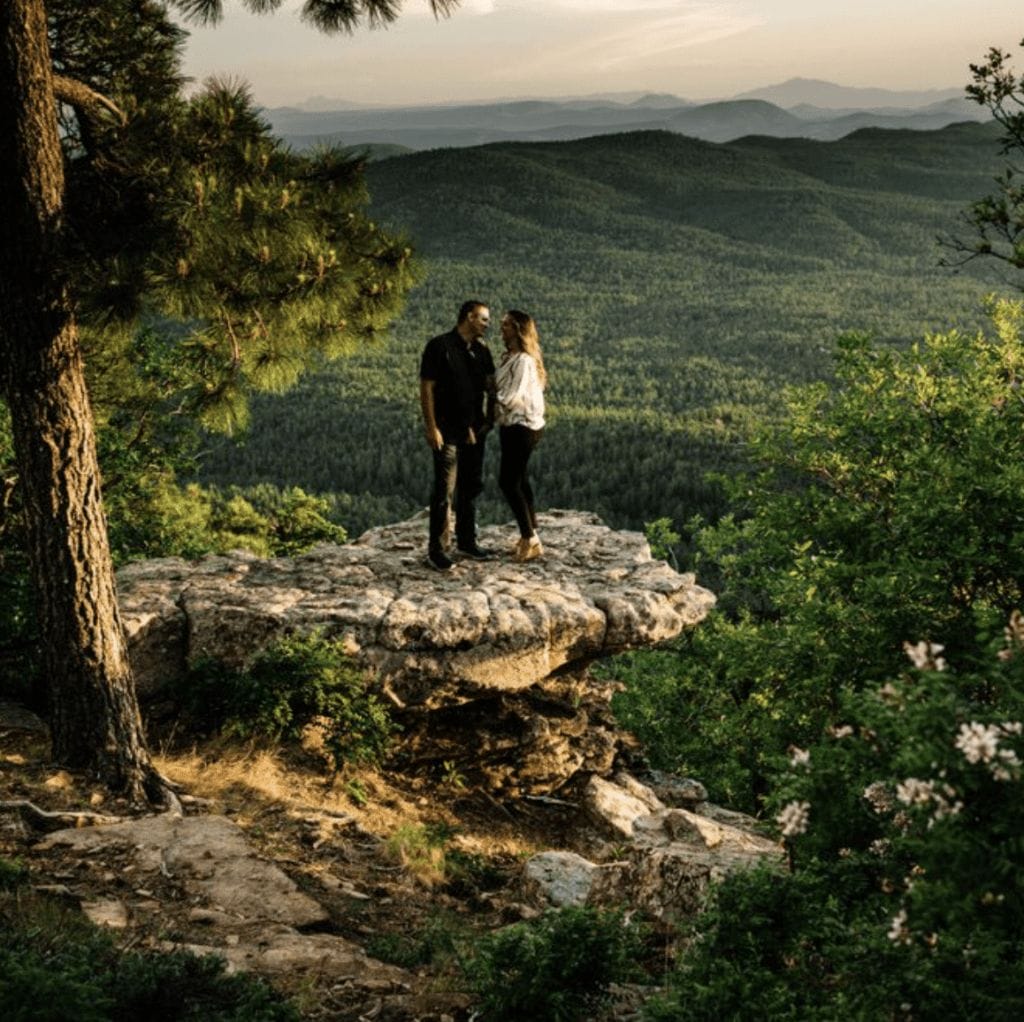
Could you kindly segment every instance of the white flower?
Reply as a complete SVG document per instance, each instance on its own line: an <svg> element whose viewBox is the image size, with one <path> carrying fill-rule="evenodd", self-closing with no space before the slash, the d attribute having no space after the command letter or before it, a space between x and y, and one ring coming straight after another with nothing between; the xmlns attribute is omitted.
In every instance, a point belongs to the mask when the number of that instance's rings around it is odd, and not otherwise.
<svg viewBox="0 0 1024 1022"><path fill-rule="evenodd" d="M887 934L888 939L896 943L907 944L911 944L911 937L910 932L907 926L907 914L905 909L900 909L896 916L892 919L890 928Z"/></svg>
<svg viewBox="0 0 1024 1022"><path fill-rule="evenodd" d="M960 728L954 744L962 752L969 763L988 762L994 759L997 753L1000 734L999 728L994 725L984 725L973 720L970 724L962 724Z"/></svg>
<svg viewBox="0 0 1024 1022"><path fill-rule="evenodd" d="M930 781L925 781L915 778L908 778L896 786L896 798L904 805L925 804L932 800L935 794L934 783Z"/></svg>
<svg viewBox="0 0 1024 1022"><path fill-rule="evenodd" d="M793 769L799 766L809 766L810 756L809 750L804 750L794 746L790 746L788 751L790 755L790 765Z"/></svg>
<svg viewBox="0 0 1024 1022"><path fill-rule="evenodd" d="M793 801L788 803L775 818L781 830L782 836L786 839L806 832L808 826L810 803L806 801Z"/></svg>
<svg viewBox="0 0 1024 1022"><path fill-rule="evenodd" d="M893 806L892 797L887 785L881 781L876 781L866 787L862 794L863 798L869 802L876 813L888 812Z"/></svg>
<svg viewBox="0 0 1024 1022"><path fill-rule="evenodd" d="M852 726L846 725L829 727L829 734L836 739L842 739L850 736L854 734L854 730Z"/></svg>
<svg viewBox="0 0 1024 1022"><path fill-rule="evenodd" d="M1010 660L1024 643L1024 617L1019 610L1014 610L1011 614L1008 625L1004 630L1006 646L998 655L999 660Z"/></svg>
<svg viewBox="0 0 1024 1022"><path fill-rule="evenodd" d="M922 670L942 671L946 669L946 661L939 654L945 649L943 645L922 640L913 645L908 642L903 642L903 648L915 668Z"/></svg>

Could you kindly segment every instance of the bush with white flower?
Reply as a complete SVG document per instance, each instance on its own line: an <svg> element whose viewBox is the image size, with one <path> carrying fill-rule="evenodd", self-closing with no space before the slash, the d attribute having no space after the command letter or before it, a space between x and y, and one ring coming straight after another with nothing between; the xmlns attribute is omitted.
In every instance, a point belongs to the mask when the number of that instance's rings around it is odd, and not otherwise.
<svg viewBox="0 0 1024 1022"><path fill-rule="evenodd" d="M840 351L836 381L790 394L786 422L769 428L755 446L766 471L737 491L747 502L747 515L701 532L698 543L724 584L716 618L697 632L678 661L675 689L662 682L667 705L690 702L702 712L692 727L680 728L679 764L708 782L712 793L772 821L788 855L787 867L732 876L720 886L678 966L677 994L648 1010L651 1019L1014 1019L1024 1016L1024 418L1024 302L996 302L992 335L940 334L902 352L851 338Z"/></svg>

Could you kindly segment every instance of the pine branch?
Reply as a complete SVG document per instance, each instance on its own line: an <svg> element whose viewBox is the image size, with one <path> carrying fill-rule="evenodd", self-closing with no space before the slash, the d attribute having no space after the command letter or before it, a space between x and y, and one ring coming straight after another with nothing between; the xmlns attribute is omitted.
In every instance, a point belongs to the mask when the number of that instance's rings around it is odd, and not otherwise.
<svg viewBox="0 0 1024 1022"><path fill-rule="evenodd" d="M383 27L399 18L403 0L306 0L300 17L324 33L352 33L364 17L371 28ZM223 16L223 0L171 0L174 6L182 12L187 20L203 25L219 24ZM243 0L245 7L258 15L275 11L281 6L282 0ZM436 19L449 16L459 5L459 0L427 0Z"/></svg>
<svg viewBox="0 0 1024 1022"><path fill-rule="evenodd" d="M126 125L127 117L114 102L84 83L60 74L54 74L53 79L54 92L57 99L94 117L104 110L113 114L121 125Z"/></svg>

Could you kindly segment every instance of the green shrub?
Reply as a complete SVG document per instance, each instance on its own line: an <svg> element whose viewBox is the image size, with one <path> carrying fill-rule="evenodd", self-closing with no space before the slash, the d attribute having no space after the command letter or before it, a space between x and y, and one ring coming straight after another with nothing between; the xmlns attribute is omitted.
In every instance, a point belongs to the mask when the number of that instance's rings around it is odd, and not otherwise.
<svg viewBox="0 0 1024 1022"><path fill-rule="evenodd" d="M681 542L681 536L674 530L672 520L666 516L644 523L644 533L651 550L652 557L670 562L674 567L678 567L674 548Z"/></svg>
<svg viewBox="0 0 1024 1022"><path fill-rule="evenodd" d="M409 969L425 965L440 965L457 958L459 944L465 940L465 926L456 918L442 913L434 916L422 927L400 933L377 934L368 939L364 950L373 957Z"/></svg>
<svg viewBox="0 0 1024 1022"><path fill-rule="evenodd" d="M244 974L227 977L223 960L180 952L161 954L119 951L111 937L88 922L81 914L36 896L0 895L0 1005L6 1022L185 1022L298 1022L299 1014L260 980Z"/></svg>
<svg viewBox="0 0 1024 1022"><path fill-rule="evenodd" d="M256 655L244 670L235 671L218 662L209 660L197 663L179 689L186 712L202 726L231 735L286 741L298 740L311 724L320 727L325 749L336 770L343 763L373 764L381 761L397 728L386 707L371 691L367 674L346 656L339 645L318 635L286 637Z"/></svg>
<svg viewBox="0 0 1024 1022"><path fill-rule="evenodd" d="M19 860L8 860L0 857L0 892L12 890L20 886L26 882L28 875L28 871L23 862Z"/></svg>
<svg viewBox="0 0 1024 1022"><path fill-rule="evenodd" d="M735 514L696 532L697 572L721 579L718 609L684 646L683 655L635 654L626 668L637 681L619 705L643 742L653 736L656 753L700 777L718 797L724 792L735 807L760 812L776 758L790 743L806 747L836 718L845 689L877 685L902 668L904 640L939 636L962 667L985 655L976 642L976 618L981 611L1005 618L1024 603L1024 532L1020 496L1024 489L1024 409L1019 390L1024 374L1024 303L1003 301L991 305L992 328L974 335L956 332L931 335L906 350L891 350L858 337L846 337L838 351L835 383L806 386L787 392L784 420L767 426L752 442L751 453L763 469L730 487Z"/></svg>
<svg viewBox="0 0 1024 1022"><path fill-rule="evenodd" d="M722 884L675 979L676 994L649 1009L648 1018L663 1022L738 1016L792 1020L989 1018L1010 1020L1024 1016L1024 690L1024 618L1015 613L1003 636L983 626L975 645L986 651L987 665L960 673L949 667L942 648L924 641L907 645L908 670L879 686L842 693L836 723L808 748L790 747L769 801L790 853L790 875L765 872L731 877Z"/></svg>
<svg viewBox="0 0 1024 1022"><path fill-rule="evenodd" d="M472 987L480 999L482 1018L488 1022L569 1022L587 1018L606 998L609 984L632 977L637 972L635 962L642 949L642 935L636 927L626 925L619 913L582 908L551 910L535 922L515 924L482 938L466 967Z"/></svg>

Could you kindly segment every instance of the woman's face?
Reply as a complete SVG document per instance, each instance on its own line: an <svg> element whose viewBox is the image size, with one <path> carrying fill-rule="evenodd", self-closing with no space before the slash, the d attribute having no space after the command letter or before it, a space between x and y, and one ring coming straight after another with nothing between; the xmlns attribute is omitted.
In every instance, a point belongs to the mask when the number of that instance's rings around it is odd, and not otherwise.
<svg viewBox="0 0 1024 1022"><path fill-rule="evenodd" d="M501 322L501 334L503 342L507 350L512 351L519 349L518 337L515 325L509 316L505 315Z"/></svg>

